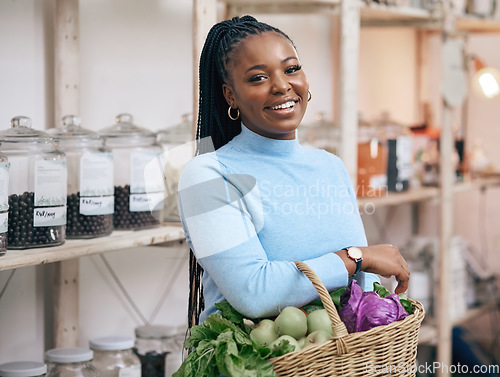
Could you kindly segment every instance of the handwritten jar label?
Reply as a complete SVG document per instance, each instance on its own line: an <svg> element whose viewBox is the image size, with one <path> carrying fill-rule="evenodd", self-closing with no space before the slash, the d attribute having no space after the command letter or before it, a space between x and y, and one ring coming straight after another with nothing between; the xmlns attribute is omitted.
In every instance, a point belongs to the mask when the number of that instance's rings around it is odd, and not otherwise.
<svg viewBox="0 0 500 377"><path fill-rule="evenodd" d="M66 205L62 206L54 207L35 207L34 210L33 226L36 227L59 226L66 224Z"/></svg>
<svg viewBox="0 0 500 377"><path fill-rule="evenodd" d="M96 215L105 215L114 213L114 172L113 157L112 153L107 152L103 153L90 153L88 152L83 154L80 160L80 214L89 216Z"/></svg>

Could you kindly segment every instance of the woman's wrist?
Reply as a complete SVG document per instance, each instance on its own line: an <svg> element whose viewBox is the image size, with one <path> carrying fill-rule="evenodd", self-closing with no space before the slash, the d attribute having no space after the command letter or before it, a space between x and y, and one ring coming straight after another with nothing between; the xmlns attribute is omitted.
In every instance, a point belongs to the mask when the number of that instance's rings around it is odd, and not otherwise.
<svg viewBox="0 0 500 377"><path fill-rule="evenodd" d="M356 270L356 262L350 258L349 257L346 249L342 249L334 253L336 254L341 258L344 263L349 277L354 275Z"/></svg>

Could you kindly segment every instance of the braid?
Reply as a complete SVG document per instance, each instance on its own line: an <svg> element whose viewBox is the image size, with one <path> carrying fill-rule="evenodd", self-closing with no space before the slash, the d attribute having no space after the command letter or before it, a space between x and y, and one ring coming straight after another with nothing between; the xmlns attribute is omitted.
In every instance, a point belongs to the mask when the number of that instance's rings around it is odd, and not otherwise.
<svg viewBox="0 0 500 377"><path fill-rule="evenodd" d="M210 137L216 150L227 143L235 136L241 132L241 120L231 120L227 115L228 106L222 90L222 84L230 82L227 67L233 53L246 38L268 32L274 32L283 36L295 47L290 38L280 30L267 24L257 21L254 17L248 16L236 17L215 24L208 33L200 58L199 77L199 109L197 123L197 149L196 154L202 154L210 151L209 144L200 142L202 138ZM199 315L204 308L204 304L201 280L203 270L196 260L194 253L190 249L190 269L189 273L190 287L188 317L190 327L199 324Z"/></svg>

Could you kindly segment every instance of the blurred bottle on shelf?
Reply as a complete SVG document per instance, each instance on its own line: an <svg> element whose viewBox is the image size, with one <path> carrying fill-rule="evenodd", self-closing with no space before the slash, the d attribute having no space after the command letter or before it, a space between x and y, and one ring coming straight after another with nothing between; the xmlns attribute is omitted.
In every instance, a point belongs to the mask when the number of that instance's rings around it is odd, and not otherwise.
<svg viewBox="0 0 500 377"><path fill-rule="evenodd" d="M377 122L377 128L380 134L380 138L385 145L387 150L387 190L393 192L400 192L408 190L410 186L410 181L413 174L412 161L413 157L412 152L412 140L410 131L408 127L397 122L391 119L389 113L383 112Z"/></svg>
<svg viewBox="0 0 500 377"><path fill-rule="evenodd" d="M384 195L387 191L387 151L386 146L381 142L379 131L374 123L369 122L365 120L362 114L359 114L358 121L358 150L357 197L379 197Z"/></svg>
<svg viewBox="0 0 500 377"><path fill-rule="evenodd" d="M184 114L181 118L181 122L177 124L157 132L157 143L161 146L163 151L160 158L164 176L164 193L163 222L180 222L177 192L178 188L178 184L181 172L186 163L194 156L194 145L192 114Z"/></svg>
<svg viewBox="0 0 500 377"><path fill-rule="evenodd" d="M4 363L0 365L0 377L45 377L47 370L47 365L41 362L31 361L14 361L10 362Z"/></svg>
<svg viewBox="0 0 500 377"><path fill-rule="evenodd" d="M134 338L123 336L107 336L103 337L94 338L89 341L89 347L94 353L93 364L100 374L100 377L141 377L141 363L138 357L133 351L135 343Z"/></svg>
<svg viewBox="0 0 500 377"><path fill-rule="evenodd" d="M45 352L45 362L47 365L47 377L100 377L99 373L93 364L93 351L87 348L79 347L69 347L67 348L59 348L51 349Z"/></svg>
<svg viewBox="0 0 500 377"><path fill-rule="evenodd" d="M316 148L323 149L333 154L338 155L340 147L341 130L337 125L325 117L324 113L320 112L315 115L315 120L310 123L305 123L298 128L298 136L301 143L305 146L311 146Z"/></svg>

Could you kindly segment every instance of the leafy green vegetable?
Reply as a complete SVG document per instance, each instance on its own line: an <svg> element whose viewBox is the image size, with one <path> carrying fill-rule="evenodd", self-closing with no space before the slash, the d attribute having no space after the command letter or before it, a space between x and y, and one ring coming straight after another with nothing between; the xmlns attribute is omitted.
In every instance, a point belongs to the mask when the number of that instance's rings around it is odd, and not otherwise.
<svg viewBox="0 0 500 377"><path fill-rule="evenodd" d="M318 309L324 309L324 305L319 298L303 306L302 309L308 313L308 314ZM346 289L346 287L342 287L330 292L329 292L332 299L338 310L340 309L340 298L342 294Z"/></svg>
<svg viewBox="0 0 500 377"><path fill-rule="evenodd" d="M284 345L278 349L272 351L270 349L253 342L244 328L243 321L243 316L236 311L228 304L221 303L218 307L222 314L216 313L207 317L203 323L191 328L190 335L186 340L184 346L192 351L178 370L174 373L172 377L218 377L222 374L228 377L276 377L272 364L266 359L283 354L293 346L289 345Z"/></svg>
<svg viewBox="0 0 500 377"><path fill-rule="evenodd" d="M401 293L398 295L400 300L401 304L408 314L412 314L413 312L413 307L411 303L407 298L407 297L406 293ZM385 297L392 293L383 286L383 285L378 282L374 282L373 284L374 290L378 293L380 297Z"/></svg>
<svg viewBox="0 0 500 377"><path fill-rule="evenodd" d="M243 323L244 316L234 309L227 301L224 301L219 303L215 303L215 307L221 312L222 316L235 324L236 324L244 328L244 324Z"/></svg>

